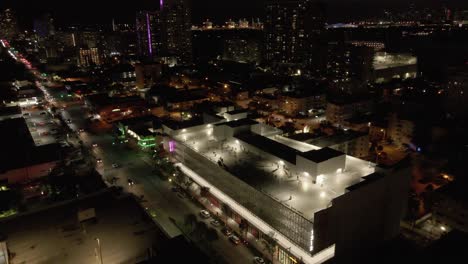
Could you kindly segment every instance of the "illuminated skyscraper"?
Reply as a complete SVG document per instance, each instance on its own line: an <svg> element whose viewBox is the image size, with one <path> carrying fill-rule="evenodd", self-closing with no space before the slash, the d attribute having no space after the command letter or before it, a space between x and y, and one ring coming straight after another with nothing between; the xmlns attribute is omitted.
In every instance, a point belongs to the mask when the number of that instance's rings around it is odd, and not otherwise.
<svg viewBox="0 0 468 264"><path fill-rule="evenodd" d="M191 13L189 4L187 0L160 0L161 7L161 11L164 21L164 37L163 41L168 55L176 57L179 63L190 63L192 60L192 48L191 25Z"/></svg>
<svg viewBox="0 0 468 264"><path fill-rule="evenodd" d="M55 33L54 20L50 14L45 14L39 18L34 20L34 30L38 36L38 37L42 38L46 38L54 35Z"/></svg>
<svg viewBox="0 0 468 264"><path fill-rule="evenodd" d="M0 38L4 38L10 40L16 36L18 32L18 26L16 18L12 9L6 9L1 12L0 13L0 34L1 34Z"/></svg>
<svg viewBox="0 0 468 264"><path fill-rule="evenodd" d="M324 40L325 22L325 6L321 3L310 0L268 0L266 6L265 36L266 46L266 60L273 65L289 64L305 66L311 70L319 65L326 65L319 54L326 54L326 49L319 48L327 42Z"/></svg>
<svg viewBox="0 0 468 264"><path fill-rule="evenodd" d="M87 67L95 65L101 65L101 57L97 48L88 48L84 47L86 48L80 48L79 53L79 63L81 67Z"/></svg>
<svg viewBox="0 0 468 264"><path fill-rule="evenodd" d="M162 55L163 50L162 43L162 36L161 17L159 11L138 11L136 18L136 30L138 41L138 52L140 57L152 59Z"/></svg>

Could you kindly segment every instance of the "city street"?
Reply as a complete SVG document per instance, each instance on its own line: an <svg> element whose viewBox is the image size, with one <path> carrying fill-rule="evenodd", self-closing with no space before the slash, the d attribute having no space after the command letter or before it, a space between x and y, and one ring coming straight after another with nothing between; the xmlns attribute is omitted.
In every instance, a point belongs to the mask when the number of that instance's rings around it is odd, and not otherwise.
<svg viewBox="0 0 468 264"><path fill-rule="evenodd" d="M156 219L162 222L163 226L170 226L169 217L176 220L177 225L183 225L185 216L189 214L199 215L200 208L187 198L181 198L175 193L171 191L172 186L168 181L163 181L156 175L152 171L151 159L143 153L128 148L123 145L112 145L113 137L109 134L93 134L88 131L80 133L80 137L86 147L92 150L93 155L98 159L102 159L102 163L96 165L98 170L103 176L106 181L110 182L114 176L117 180L116 185L123 187L125 191L132 193L139 197L144 196L143 205L156 213ZM218 230L219 239L212 243L213 248L222 256L227 263L251 263L254 256L249 249L242 245L234 245ZM80 128L86 127L85 112L81 106L73 106L66 109L62 114L65 119L69 119L73 122L69 126L76 131ZM136 184L132 186L128 185L128 179L130 179ZM117 164L119 168L113 168L112 164ZM92 144L97 144L97 147L93 147Z"/></svg>
<svg viewBox="0 0 468 264"><path fill-rule="evenodd" d="M103 162L96 162L96 167L108 185L115 178L115 185L122 187L125 191L142 198L142 206L147 209L160 225L167 228L166 232L170 235L178 235L180 231L173 224L170 218L179 226L184 225L186 215L193 214L200 220L199 213L201 209L187 198L182 198L170 189L174 187L168 182L163 181L154 173L151 159L145 154L124 145L114 145L112 135L107 132L94 133L85 130L81 132L79 131L88 127L87 112L83 104L65 95L65 91L47 88L45 84L37 81L38 86L44 93L50 108L54 106L58 108L58 113L66 122L68 127L75 132L78 136L68 134L66 138L71 145L78 145L80 139L91 152L95 159ZM219 239L211 243L211 247L215 250L222 259L219 263L243 264L252 262L255 255L246 247L242 245L235 245L229 241L227 237L222 234L218 228ZM47 136L52 144L54 138L48 134L59 124L58 120L54 121L46 110L36 111L27 110L26 115L32 119L27 124L34 127L38 125L48 127L36 132L41 136ZM33 70L34 76L40 76L40 72ZM43 138L36 143L43 143ZM204 220L208 226L210 221ZM130 180L135 184L129 185Z"/></svg>

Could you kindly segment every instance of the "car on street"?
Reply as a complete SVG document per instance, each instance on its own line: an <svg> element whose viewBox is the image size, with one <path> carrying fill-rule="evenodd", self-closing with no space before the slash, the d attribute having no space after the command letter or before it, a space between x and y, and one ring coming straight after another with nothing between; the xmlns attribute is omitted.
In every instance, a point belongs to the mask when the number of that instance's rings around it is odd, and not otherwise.
<svg viewBox="0 0 468 264"><path fill-rule="evenodd" d="M200 216L205 219L207 219L211 217L210 213L209 212L205 210L201 210L200 212Z"/></svg>
<svg viewBox="0 0 468 264"><path fill-rule="evenodd" d="M112 168L119 168L119 165L117 163L113 163L112 166Z"/></svg>
<svg viewBox="0 0 468 264"><path fill-rule="evenodd" d="M97 143L93 143L92 146L93 147L95 148L99 146L98 145Z"/></svg>
<svg viewBox="0 0 468 264"><path fill-rule="evenodd" d="M81 127L78 131L79 133L83 133L84 131L83 127L82 129Z"/></svg>
<svg viewBox="0 0 468 264"><path fill-rule="evenodd" d="M69 125L70 124L72 123L71 119L67 119L66 121Z"/></svg>
<svg viewBox="0 0 468 264"><path fill-rule="evenodd" d="M260 257L254 257L253 262L256 264L264 264L266 263L264 259Z"/></svg>
<svg viewBox="0 0 468 264"><path fill-rule="evenodd" d="M98 164L101 164L103 162L102 159L99 158L96 160Z"/></svg>
<svg viewBox="0 0 468 264"><path fill-rule="evenodd" d="M187 198L187 196L184 192L180 191L177 193L177 196L182 199Z"/></svg>
<svg viewBox="0 0 468 264"><path fill-rule="evenodd" d="M240 244L241 240L235 235L231 235L229 238L229 239L232 243L236 245Z"/></svg>
<svg viewBox="0 0 468 264"><path fill-rule="evenodd" d="M127 181L129 186L133 186L135 184L133 180L132 179L128 179Z"/></svg>
<svg viewBox="0 0 468 264"><path fill-rule="evenodd" d="M215 227L219 227L223 225L222 224L220 221L217 220L213 220L209 223Z"/></svg>
<svg viewBox="0 0 468 264"><path fill-rule="evenodd" d="M232 235L232 230L227 227L224 227L221 231L224 235L228 236Z"/></svg>

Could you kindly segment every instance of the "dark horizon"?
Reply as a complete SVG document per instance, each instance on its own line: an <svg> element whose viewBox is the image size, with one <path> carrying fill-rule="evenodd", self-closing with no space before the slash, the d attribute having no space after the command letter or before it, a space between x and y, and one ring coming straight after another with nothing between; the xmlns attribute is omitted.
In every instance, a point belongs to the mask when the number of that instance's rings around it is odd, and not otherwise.
<svg viewBox="0 0 468 264"><path fill-rule="evenodd" d="M158 9L159 1L154 1L144 0L129 7L127 2L119 2L108 5L102 4L98 6L95 1L83 0L76 4L65 3L61 2L57 3L53 0L46 0L38 2L28 3L24 0L3 0L0 4L0 10L9 7L15 9L19 15L21 23L29 27L32 23L33 19L45 13L51 13L59 25L80 24L100 24L111 23L111 19L115 19L116 23L133 23L136 10ZM246 0L239 0L230 2L211 0L192 0L192 23L199 24L207 19L217 23L221 23L229 19L250 18L263 18L264 14L263 8L265 0L250 1ZM400 0L394 0L376 3L370 0L355 0L351 2L344 0L326 0L328 7L328 23L343 22L348 22L351 20L368 18L377 14L382 13L384 9L397 10L405 8L410 4L406 1ZM427 2L422 0L412 1L419 8L429 7L436 8L447 6L452 9L468 7L468 1L458 0L436 1Z"/></svg>

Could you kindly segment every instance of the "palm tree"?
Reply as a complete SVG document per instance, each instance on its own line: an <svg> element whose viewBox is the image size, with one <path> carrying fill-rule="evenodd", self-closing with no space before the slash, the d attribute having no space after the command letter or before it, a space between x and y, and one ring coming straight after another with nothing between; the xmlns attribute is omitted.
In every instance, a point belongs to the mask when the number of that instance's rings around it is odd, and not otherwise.
<svg viewBox="0 0 468 264"><path fill-rule="evenodd" d="M207 232L208 228L207 224L205 222L199 221L201 222L197 222L195 232L196 233L195 235L199 238L197 239L201 240L206 237Z"/></svg>
<svg viewBox="0 0 468 264"><path fill-rule="evenodd" d="M189 233L193 232L194 228L197 223L197 219L196 215L192 214L187 214L185 217L185 225L189 227L190 229Z"/></svg>
<svg viewBox="0 0 468 264"><path fill-rule="evenodd" d="M212 228L208 228L208 230L206 232L206 240L211 243L212 242L218 240L219 236L217 230L216 230Z"/></svg>

